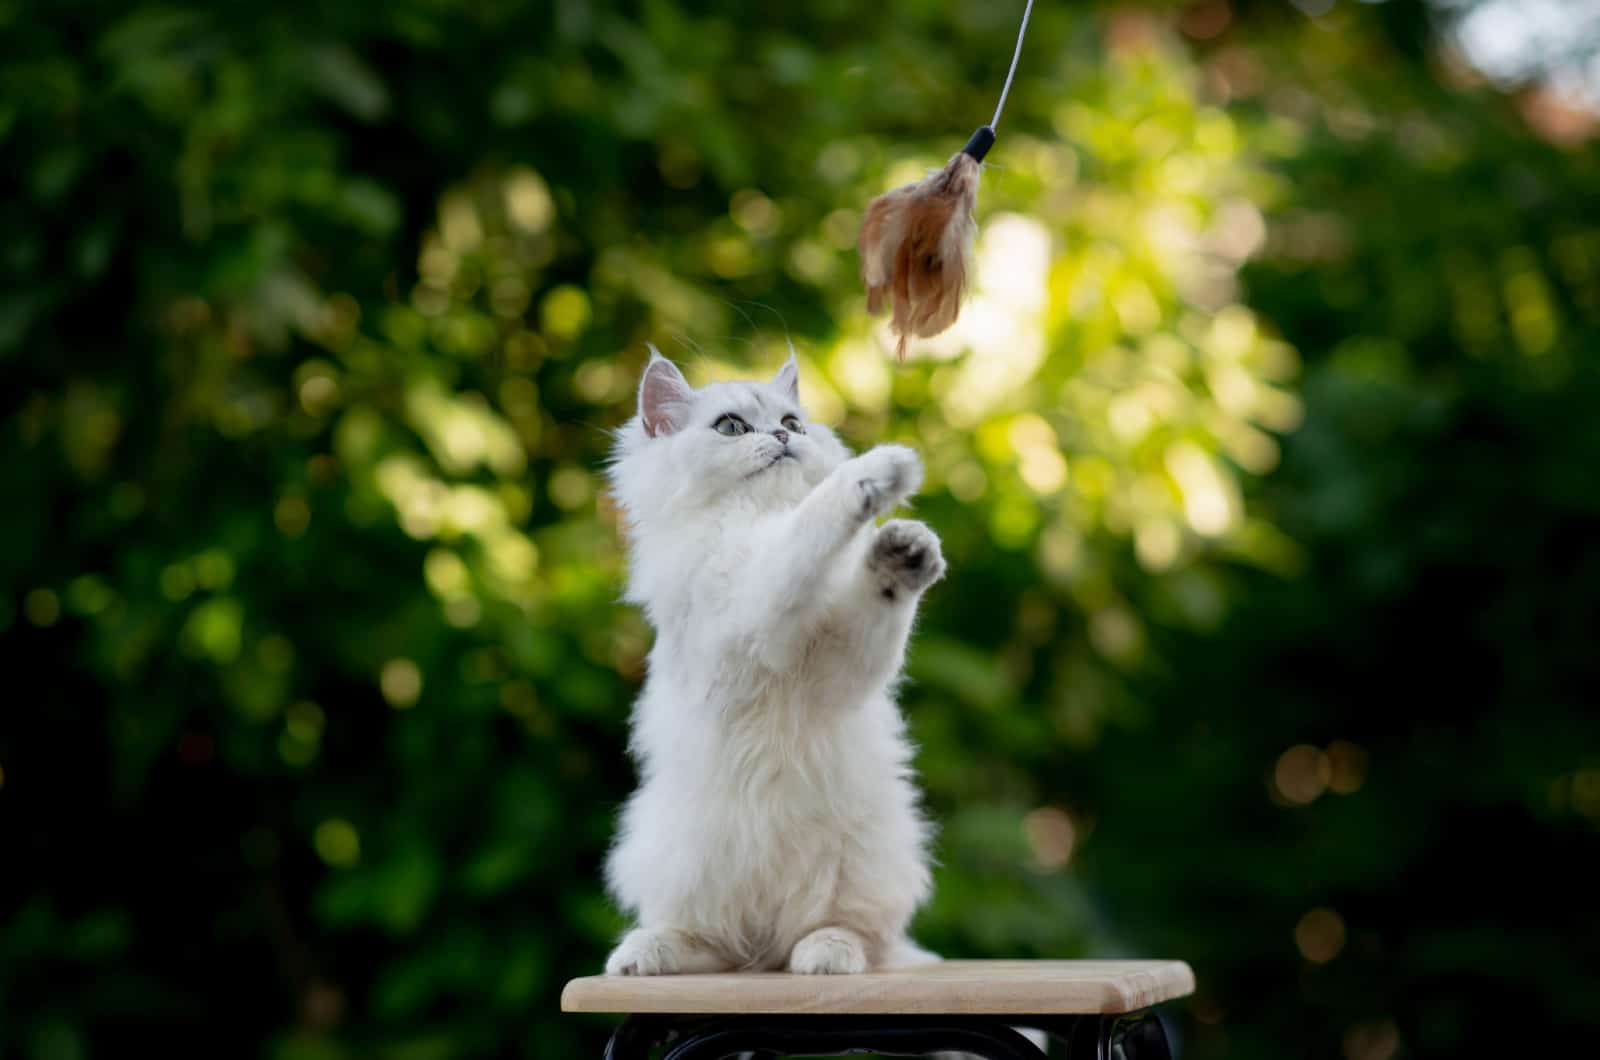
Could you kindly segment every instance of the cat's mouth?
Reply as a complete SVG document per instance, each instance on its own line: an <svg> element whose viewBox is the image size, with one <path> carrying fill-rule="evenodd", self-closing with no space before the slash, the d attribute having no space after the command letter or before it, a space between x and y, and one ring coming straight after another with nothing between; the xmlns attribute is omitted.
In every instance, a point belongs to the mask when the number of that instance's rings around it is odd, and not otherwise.
<svg viewBox="0 0 1600 1060"><path fill-rule="evenodd" d="M745 477L752 477L765 471L785 460L797 460L796 455L790 450L785 448L766 463L755 471Z"/></svg>

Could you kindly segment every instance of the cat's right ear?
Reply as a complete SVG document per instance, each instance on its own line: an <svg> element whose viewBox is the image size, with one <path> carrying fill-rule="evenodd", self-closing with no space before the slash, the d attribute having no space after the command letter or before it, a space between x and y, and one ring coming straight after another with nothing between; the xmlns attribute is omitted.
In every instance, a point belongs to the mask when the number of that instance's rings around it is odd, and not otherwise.
<svg viewBox="0 0 1600 1060"><path fill-rule="evenodd" d="M781 391L795 404L799 404L800 399L799 390L799 369L792 342L790 348L790 356L774 378L772 385Z"/></svg>
<svg viewBox="0 0 1600 1060"><path fill-rule="evenodd" d="M686 426L692 403L693 391L676 366L651 346L652 356L642 378L639 390L639 414L647 435L654 437L671 434Z"/></svg>

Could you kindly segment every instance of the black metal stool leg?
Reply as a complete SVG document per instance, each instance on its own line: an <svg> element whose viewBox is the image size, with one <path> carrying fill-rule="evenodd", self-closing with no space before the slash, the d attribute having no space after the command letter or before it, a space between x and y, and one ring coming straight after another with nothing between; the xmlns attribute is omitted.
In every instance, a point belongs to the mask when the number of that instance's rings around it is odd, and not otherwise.
<svg viewBox="0 0 1600 1060"><path fill-rule="evenodd" d="M1102 1057L1106 1060L1171 1060L1171 1051L1165 1029L1157 1013L1151 1009L1122 1016L1106 1018L1102 1035Z"/></svg>
<svg viewBox="0 0 1600 1060"><path fill-rule="evenodd" d="M1066 1043L1068 1060L1171 1060L1170 1048L1164 1028L1157 1013L1152 1008L1132 1013L1084 1017L1065 1021L1057 1020L1041 1021L1040 1027Z"/></svg>
<svg viewBox="0 0 1600 1060"><path fill-rule="evenodd" d="M963 1054L988 1060L1049 1060L1050 1054L1016 1028L1041 1031L1065 1045L1065 1060L1172 1060L1164 1027L1154 1009L1127 1014L1067 1017L813 1016L630 1016L618 1027L607 1046L605 1060L648 1060L658 1045L662 1050L661 1060L779 1060L792 1056L836 1056L863 1051L888 1056L933 1056L939 1054Z"/></svg>
<svg viewBox="0 0 1600 1060"><path fill-rule="evenodd" d="M989 1060L1045 1060L1045 1055L1031 1041L1001 1021L949 1021L936 1018L877 1020L869 1018L809 1019L761 1019L721 1022L691 1031L665 1053L663 1060L720 1060L746 1052L782 1056L832 1056L855 1052L869 1052L891 1056L927 1056L939 1053L966 1053Z"/></svg>
<svg viewBox="0 0 1600 1060"><path fill-rule="evenodd" d="M606 1046L604 1060L648 1060L652 1048L659 1040L664 1029L660 1020L650 1016L630 1015L614 1031Z"/></svg>

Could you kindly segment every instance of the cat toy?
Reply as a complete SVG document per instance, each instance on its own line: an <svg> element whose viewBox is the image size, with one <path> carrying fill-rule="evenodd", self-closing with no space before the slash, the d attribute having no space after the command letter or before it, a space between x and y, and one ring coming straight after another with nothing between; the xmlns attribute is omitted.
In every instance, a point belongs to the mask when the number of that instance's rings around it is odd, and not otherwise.
<svg viewBox="0 0 1600 1060"><path fill-rule="evenodd" d="M956 322L972 266L977 227L974 215L981 163L996 139L995 133L1016 69L1034 0L1027 0L1010 68L991 122L977 128L961 151L925 179L883 193L868 204L858 240L862 279L866 288L868 313L879 315L892 296L891 328L898 335L897 358L903 363L910 337L935 337Z"/></svg>

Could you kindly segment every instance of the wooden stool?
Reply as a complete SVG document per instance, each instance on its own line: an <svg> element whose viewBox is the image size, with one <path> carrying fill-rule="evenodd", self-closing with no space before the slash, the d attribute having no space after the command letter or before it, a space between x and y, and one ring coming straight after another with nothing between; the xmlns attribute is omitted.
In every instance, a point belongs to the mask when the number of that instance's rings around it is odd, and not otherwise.
<svg viewBox="0 0 1600 1060"><path fill-rule="evenodd" d="M577 978L568 983L562 994L562 1011L627 1014L606 1047L606 1060L647 1060L656 1046L664 1048L662 1060L716 1060L742 1053L758 1057L829 1056L862 1051L902 1057L961 1051L994 1060L1039 1060L1049 1055L1018 1028L1040 1032L1063 1043L1069 1060L1170 1060L1167 1037L1154 1006L1193 992L1193 972L1181 961L1018 961L952 960L903 971L849 975L759 973Z"/></svg>

